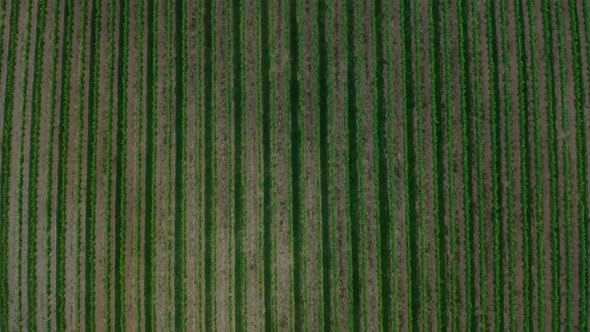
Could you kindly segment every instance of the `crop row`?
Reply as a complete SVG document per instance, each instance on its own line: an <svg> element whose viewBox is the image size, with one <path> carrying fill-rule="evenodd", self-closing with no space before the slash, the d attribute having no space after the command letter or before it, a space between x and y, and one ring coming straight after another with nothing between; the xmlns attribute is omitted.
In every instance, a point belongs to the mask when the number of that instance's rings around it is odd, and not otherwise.
<svg viewBox="0 0 590 332"><path fill-rule="evenodd" d="M137 187L135 201L135 242L135 257L136 271L135 269L136 299L135 304L138 324L138 328L141 329L142 315L143 312L141 291L140 284L141 286L142 248L141 226L142 224L142 200L143 187L142 183L143 173L143 136L144 110L145 106L143 93L144 89L144 32L145 26L144 22L145 10L145 4L143 0L138 1L136 20L137 18L137 29L138 33L137 40L137 62L136 79L135 83L137 91L137 132L138 132L136 153L137 152L136 166L137 172ZM118 323L120 316L122 320L123 315L115 316ZM125 90L119 89L123 84L117 86L119 92ZM122 217L124 213L124 209L120 209ZM119 63L126 60L120 58ZM120 204L121 208L124 205ZM123 188L118 186L116 188Z"/></svg>
<svg viewBox="0 0 590 332"><path fill-rule="evenodd" d="M85 232L85 323L85 329L89 331L94 331L96 327L95 316L96 315L95 294L96 272L96 250L95 246L96 236L96 224L97 178L96 174L97 166L98 115L99 93L100 61L100 56L99 58L101 42L100 38L101 28L101 20L102 12L99 1L93 1L92 6L90 20L90 32L89 45L90 49L89 60L88 108L88 116L86 158L86 190L85 197L86 201Z"/></svg>
<svg viewBox="0 0 590 332"><path fill-rule="evenodd" d="M0 77L3 77L2 73L4 56L5 45L4 42L5 18L6 14L7 4L8 1L4 0L0 1L0 36L2 36L2 38L0 38Z"/></svg>
<svg viewBox="0 0 590 332"><path fill-rule="evenodd" d="M43 55L46 20L46 0L41 0L38 4L36 24L37 24L35 42L33 87L31 121L29 163L28 219L27 240L28 244L27 261L27 279L28 329L33 331L37 330L37 248L38 207L39 169L39 149L41 114L41 89L42 73L44 54Z"/></svg>
<svg viewBox="0 0 590 332"><path fill-rule="evenodd" d="M474 201L477 205L478 235L479 247L478 245L479 257L479 262L487 262L484 238L486 233L486 211L484 187L483 158L483 147L484 143L483 134L483 117L482 84L483 78L481 62L479 53L480 45L480 26L477 10L477 6L471 5L470 18L472 43L471 41L470 57L473 61L473 78L471 81L473 88L473 105L472 107L475 118L475 162L476 184L477 192ZM479 309L483 313L477 318L478 322L477 325L484 329L488 328L488 318L487 299L488 295L486 292L485 284L487 276L487 264L479 264L479 278L478 282L479 290ZM475 282L471 287L475 288ZM472 226L475 227L475 221ZM475 275L475 268L473 272Z"/></svg>
<svg viewBox="0 0 590 332"><path fill-rule="evenodd" d="M451 259L450 266L450 291L452 295L451 300L451 309L454 325L459 314L458 306L459 298L457 291L459 286L459 238L457 229L459 224L455 214L456 191L454 185L454 174L456 170L455 164L454 143L454 123L451 106L453 98L452 91L451 53L450 14L450 2L445 1L443 7L443 24L444 46L444 86L445 88L444 101L448 105L445 110L446 118L446 145L447 153L448 193L447 193L450 210L449 211L449 229Z"/></svg>
<svg viewBox="0 0 590 332"><path fill-rule="evenodd" d="M551 5L550 1L544 1L542 11L544 46L544 53L547 68L545 74L547 105L547 129L549 137L549 158L550 180L550 190L549 194L550 200L551 249L551 256L552 314L551 326L553 330L559 329L560 324L559 311L561 306L560 291L560 274L561 270L560 253L560 230L558 205L559 199L558 195L559 191L558 187L559 175L557 162L558 158L557 133L557 109L556 92L554 80L554 59L552 45L554 45L553 38Z"/></svg>
<svg viewBox="0 0 590 332"><path fill-rule="evenodd" d="M231 58L233 77L233 93L227 96L233 100L233 129L234 165L232 170L231 161L228 168L233 171L233 184L230 180L230 192L233 190L233 224L230 228L233 228L233 239L235 246L233 261L234 265L234 273L235 319L235 325L236 331L247 331L247 311L246 274L247 268L246 255L244 246L246 237L247 220L246 216L245 183L246 138L245 85L245 56L242 50L244 43L244 10L242 1L231 0L231 25L228 25L228 35L232 36ZM230 299L230 325L232 320L232 304ZM230 256L232 251L230 242ZM229 137L233 137L230 132Z"/></svg>
<svg viewBox="0 0 590 332"><path fill-rule="evenodd" d="M335 257L335 247L334 202L330 194L333 189L334 174L333 169L334 148L333 141L334 134L333 117L333 85L331 73L332 49L332 7L327 1L319 1L317 7L317 22L314 37L318 42L314 44L314 54L316 54L317 90L318 98L316 103L320 113L316 120L318 124L316 134L319 139L319 150L316 157L320 162L320 195L321 223L317 233L322 235L318 247L320 252L318 257L321 267L322 275L321 290L320 325L327 331L332 330L335 323L334 318L336 303L334 295L336 291L335 283L337 283Z"/></svg>
<svg viewBox="0 0 590 332"><path fill-rule="evenodd" d="M127 166L127 103L128 99L127 92L128 75L127 62L129 54L129 5L124 1L119 4L120 17L119 22L119 34L118 45L119 53L117 61L118 72L117 81L117 98L119 107L117 113L116 171L115 178L115 264L114 268L115 292L115 302L114 306L115 320L115 329L120 331L125 330L125 299L126 295L125 288L126 263L125 262L126 248L125 244L126 238L126 220L127 216L126 209L126 192L127 182L126 178ZM111 16L114 20L114 9L114 3L111 9ZM137 230L136 235L139 239L139 230Z"/></svg>
<svg viewBox="0 0 590 332"><path fill-rule="evenodd" d="M76 149L76 186L75 190L76 210L76 258L75 273L76 277L75 284L76 299L75 304L76 318L81 317L82 310L81 305L81 258L83 251L81 247L82 227L82 191L83 173L82 169L83 161L83 132L85 127L84 120L84 106L86 86L87 50L87 2L81 3L81 10L80 25L81 29L80 40L80 70L79 85L77 126ZM77 319L76 324L76 328L80 328L81 319Z"/></svg>
<svg viewBox="0 0 590 332"><path fill-rule="evenodd" d="M400 322L399 316L400 310L399 302L400 296L399 292L400 288L395 282L392 286L391 295L392 300L391 311L392 318L391 327L395 330L399 330ZM385 37L386 59L390 64L394 63L393 40L390 28L391 24L386 23L385 28ZM390 216L395 216L395 200L393 196L395 193L395 172L390 169L388 183L391 196L389 201L390 205ZM400 268L400 256L396 254L390 255L391 275L392 280L399 275ZM389 166L395 155L394 148L394 130L388 130L388 150ZM385 18L386 22L393 22L394 11L390 2L385 2ZM388 89L387 97L388 109L393 109L397 102L393 97L393 95ZM387 86L390 90L394 85L394 76L392 70L387 70ZM395 240L394 239L396 235L395 227L390 227L390 237L391 249L393 252ZM390 114L388 118L387 125L392 129L395 122L392 112L387 112ZM331 135L332 142L336 143L334 134ZM420 171L420 175L424 174L421 166ZM335 194L336 190L333 185L332 189ZM334 224L334 234L336 227Z"/></svg>
<svg viewBox="0 0 590 332"><path fill-rule="evenodd" d="M588 37L590 5L571 0L564 8L545 0L538 9L534 0L488 1L484 9L463 0L448 2L405 0L400 3L400 31L389 29L397 14L385 0L363 5L350 0L342 5L342 36L334 35L335 7L326 1L315 2L310 12L304 1L292 0L276 14L274 4L265 0L251 7L239 0L228 0L221 24L215 22L221 9L211 0L197 6L197 42L204 50L196 55L196 149L191 151L187 130L193 105L188 106L188 2L168 1L163 32L158 29L160 14L156 0L138 2L137 27L137 96L129 93L130 19L130 4L65 2L62 29L59 8L54 9L52 41L45 41L47 1L26 1L22 13L17 2L11 4L6 67L0 189L0 250L9 251L9 215L15 210L15 261L0 257L0 312L16 322L0 322L0 327L37 328L38 307L46 304L48 329L66 330L66 320L91 331L97 328L97 269L104 268L107 328L125 329L127 316L137 317L141 328L156 330L161 320L167 329L184 330L193 316L203 329L217 329L217 319L227 320L237 330L248 330L254 312L269 330L281 326L279 295L286 295L290 328L300 330L316 324L327 330L335 329L343 311L350 329L368 328L377 323L382 330L427 329L433 317L441 329L518 328L521 313L524 330L579 326L586 329L588 304L587 139L584 53ZM128 96L138 97L137 124L135 208L135 299L127 305L127 208ZM51 43L48 167L47 207L39 209L39 170L43 116L44 42ZM198 206L196 280L188 280L187 208L189 198ZM286 243L278 244L277 210L277 157L286 161ZM46 213L46 300L38 300L37 236L40 212ZM249 114L250 64L247 48L251 9L255 10L256 59L256 113ZM96 261L96 229L100 186L105 180L106 262ZM226 317L218 316L218 255L225 255L228 298L222 300ZM157 317L157 259L164 256L166 317ZM345 207L339 213L336 169L338 143L344 150ZM287 294L279 294L277 245L288 250ZM68 291L66 272L68 232L73 234L75 290ZM223 253L217 253L217 221L229 215L229 238ZM252 185L261 190L257 221L251 224L248 214ZM165 74L166 122L159 124L159 71ZM257 273L261 308L251 309L248 285ZM258 258L250 257L247 229L256 226ZM394 144L395 126L401 126L403 153L398 167ZM32 88L14 72L19 67L29 77L29 53L34 51ZM339 115L335 101L338 78L343 80L344 109ZM405 267L398 266L396 236L403 235ZM166 64L159 63L160 32L166 33ZM103 80L107 84L105 128L100 115ZM307 203L315 206L320 220L308 227ZM336 143L335 119L343 114L344 136ZM75 293L73 318L66 316L66 294ZM220 189L216 178L221 166L232 174ZM275 69L276 44L290 55ZM313 59L304 37L309 21L312 25ZM196 314L191 313L190 282L196 283ZM158 221L158 198L164 198L166 223ZM307 120L308 91L318 112ZM167 173L164 195L157 193L160 172ZM341 36L343 40L342 69L334 52ZM9 290L10 264L16 265L15 290ZM395 33L401 35L401 59L395 60ZM318 190L310 204L305 187L312 182ZM196 198L187 193L192 174L196 177ZM189 169L187 154L196 152L196 172ZM275 84L285 87L286 96L275 101ZM346 214L345 229L337 230L337 213ZM248 179L250 161L255 160L258 178ZM216 73L221 67L226 85L220 92ZM401 74L401 100L397 101L395 75ZM313 88L303 78L312 61ZM307 264L319 273L318 280L308 280ZM401 203L395 188L396 176L402 176ZM106 147L103 166L99 141L104 132ZM218 202L217 190L227 190L228 202ZM571 55L566 56L566 33L572 36ZM337 233L345 236L342 251L337 251ZM71 110L71 93L78 94L76 111ZM523 295L515 292L522 271ZM53 166L54 135L59 159ZM276 117L284 116L283 128L276 128ZM76 173L67 173L74 154ZM363 122L369 119L373 131L367 134ZM226 109L219 128L217 110ZM227 203L229 209L219 216L217 209ZM279 113L276 103L284 103L286 114ZM157 153L164 153L164 164L157 164ZM317 249L308 247L308 240L317 239ZM366 170L366 151L374 163ZM305 172L315 162L316 175ZM56 98L60 98L59 115L55 116ZM223 53L215 49L217 42L223 41ZM571 91L574 110L567 111ZM580 248L563 247L563 243L576 243ZM101 25L107 22L107 34L101 35ZM127 311L129 305L138 309L132 316ZM160 232L169 236L156 244ZM219 25L228 36L218 37ZM218 64L217 53L228 59ZM230 155L218 160L219 150ZM514 23L514 42L508 31ZM375 207L375 221L368 217ZM103 37L110 39L102 50ZM343 304L340 292L348 293Z"/></svg>
<svg viewBox="0 0 590 332"><path fill-rule="evenodd" d="M20 6L18 1L12 2L7 60L7 69L5 85L4 110L2 140L2 153L0 177L0 251L7 254L9 248L8 243L8 223L10 195L9 191L11 175L10 169L12 153L13 116L14 98L13 94L15 77L14 70L16 61L17 25ZM0 316L4 317L8 317L9 299L8 271L8 255L3 255L0 259ZM2 330L8 330L8 320L0 320L0 326Z"/></svg>
<svg viewBox="0 0 590 332"><path fill-rule="evenodd" d="M146 147L145 151L146 157L145 165L146 169L145 178L145 199L144 248L144 307L145 331L151 331L155 329L155 252L156 227L155 210L155 201L154 197L156 193L155 183L156 163L156 152L157 133L156 129L157 123L156 119L157 103L157 86L153 83L158 81L158 43L154 41L158 33L158 6L157 1L151 0L147 0L147 35L146 46L147 48L146 59Z"/></svg>
<svg viewBox="0 0 590 332"><path fill-rule="evenodd" d="M204 272L204 321L205 329L212 330L216 328L216 302L215 298L216 290L216 235L217 231L216 226L217 211L215 206L216 190L216 156L214 147L216 136L216 125L214 109L217 101L215 97L216 71L212 69L216 63L215 51L216 43L215 38L216 14L216 6L213 0L204 0L203 12L203 45L204 49L203 60L204 75L203 98L204 156L204 221Z"/></svg>
<svg viewBox="0 0 590 332"><path fill-rule="evenodd" d="M30 45L32 25L31 23L33 6L32 1L28 1L26 5L26 12L25 41L23 56L24 76L26 79L22 87L22 94L25 98L23 99L20 112L19 147L19 157L18 164L19 166L17 180L18 182L17 187L18 191L17 210L17 267L16 271L17 275L17 284L16 286L18 295L17 318L17 328L21 331L23 320L22 271L23 224L24 201L24 193L23 189L24 181L24 172L25 140L26 134L25 130L26 120L26 112L28 99L26 97L28 91L29 61Z"/></svg>
<svg viewBox="0 0 590 332"><path fill-rule="evenodd" d="M187 1L185 0L176 3L176 30L175 34L176 54L177 63L176 64L176 139L175 145L176 149L175 178L175 244L174 255L175 269L174 273L175 277L175 282L174 286L175 292L175 331L184 331L186 326L186 251L186 207L187 203L186 194L186 164L187 146L186 142L187 124L187 49Z"/></svg>
<svg viewBox="0 0 590 332"><path fill-rule="evenodd" d="M277 182L272 177L274 141L273 133L275 112L273 98L273 80L270 69L271 59L270 53L274 53L274 21L271 15L271 5L268 0L262 0L258 8L260 23L259 33L260 43L260 69L262 121L263 163L263 231L262 242L264 257L263 261L264 325L267 329L276 329L276 314L272 311L276 304L276 295L274 277L276 269L276 256L275 241L273 241L273 211L275 206L273 185Z"/></svg>
<svg viewBox="0 0 590 332"><path fill-rule="evenodd" d="M502 200L502 189L500 176L502 160L501 146L500 85L499 56L495 5L489 2L486 7L488 54L488 69L490 77L489 89L491 114L490 119L492 160L491 164L492 176L492 211L494 254L493 274L494 278L494 310L495 326L501 329L505 326L504 317L504 236L502 222L503 210L501 206ZM483 175L481 168L482 160L482 154L481 147L483 138L478 134L478 200L480 208L480 233L480 241L481 261L485 261L483 244L485 236L485 218L483 214ZM478 115L478 132L481 132L481 115ZM485 303L485 293L481 291L481 303ZM480 276L481 280L480 286L483 287L484 278ZM486 268L484 263L481 268Z"/></svg>
<svg viewBox="0 0 590 332"><path fill-rule="evenodd" d="M53 47L50 75L50 81L49 124L49 141L47 163L47 183L48 193L46 203L46 236L45 240L46 258L46 298L50 299L52 292L52 268L51 259L53 248L53 226L52 222L53 202L53 193L54 173L53 169L54 159L55 121L55 117L57 98L57 68L59 51L59 47ZM53 14L52 23L53 29L51 37L52 41L50 45L55 46L59 44L59 26L60 6L55 6ZM48 300L46 304L47 305L46 318L47 323L45 327L48 331L52 325L52 306Z"/></svg>
<svg viewBox="0 0 590 332"><path fill-rule="evenodd" d="M416 65L415 70L417 79L416 82L416 99L415 104L418 110L416 123L417 131L416 138L418 145L417 150L418 170L418 205L419 211L424 211L425 205L425 191L423 186L425 182L424 167L425 146L424 133L424 104L423 100L424 86L424 81L422 75L422 65ZM427 303L428 291L426 291L427 287L427 277L425 271L427 266L426 255L426 217L424 213L420 213L419 217L420 231L419 239L420 241L420 287L422 291L420 293L420 303ZM418 1L413 1L414 14L412 18L413 30L413 39L416 40L414 53L415 63L422 64L422 44L418 42L422 34L418 7L419 5ZM421 305L420 316L421 328L426 328L426 321L422 318L427 316L427 305ZM396 311L394 311L393 324L392 328L399 330L399 324ZM391 195L394 187L393 182L389 182L389 188ZM393 238L393 228L390 224L390 242ZM392 296L393 305L398 302L394 295ZM388 156L394 156L391 148ZM386 33L386 39L389 40L390 36ZM392 270L391 279L395 275ZM388 199L393 201L393 196ZM391 216L394 212L390 211ZM386 47L391 47L391 44ZM394 223L392 218L391 223ZM391 285L394 282L390 281Z"/></svg>
<svg viewBox="0 0 590 332"><path fill-rule="evenodd" d="M511 87L509 83L510 65L510 59L508 51L507 8L507 0L502 0L500 7L500 15L502 63L504 70L502 77L504 83L503 90L504 98L503 103L504 131L505 150L504 153L505 164L507 164L505 177L507 182L512 184L514 180L513 176L511 135L510 131L512 120L511 116L512 112L511 97ZM516 260L514 209L514 197L513 190L508 189L506 193L507 211L506 215L508 239L508 259L509 269L508 273L509 315L509 326L513 331L516 327L516 297L514 292L515 288Z"/></svg>
<svg viewBox="0 0 590 332"><path fill-rule="evenodd" d="M113 129L114 107L115 100L114 95L115 55L115 40L116 42L115 23L116 9L114 1L110 0L108 8L108 35L109 37L107 63L107 93L106 136L106 156L105 161L106 183L105 211L106 229L106 240L105 249L106 253L105 266L105 290L107 294L105 307L106 315L107 331L111 332L112 312L112 295L113 281L112 277L113 263L112 235L113 214L112 203L113 198L112 194L113 188L113 167L112 163L113 151ZM115 237L120 236L116 232ZM113 279L117 283L119 279Z"/></svg>
<svg viewBox="0 0 590 332"><path fill-rule="evenodd" d="M588 300L588 231L587 226L588 214L587 201L588 197L587 192L587 159L585 109L585 95L584 90L581 42L579 27L577 5L576 1L568 1L569 13L570 30L572 42L572 63L574 90L575 125L577 177L578 211L579 219L578 223L579 249L579 328L585 331L588 327L588 318L587 314L589 305Z"/></svg>
<svg viewBox="0 0 590 332"><path fill-rule="evenodd" d="M414 147L415 146L413 134L415 130L414 116L412 106L415 101L414 80L412 69L413 65L412 46L411 4L410 1L404 1L401 5L402 44L402 98L404 137L404 180L406 188L406 227L408 290L408 319L410 329L414 331L419 329L420 294L419 284L413 282L419 280L418 259L418 242L416 236L417 233L416 224L412 221L417 219L418 212L415 205L417 184L415 171L416 157Z"/></svg>
<svg viewBox="0 0 590 332"><path fill-rule="evenodd" d="M445 63L441 63L441 45L439 29L441 20L439 3L436 1L429 1L429 10L430 74L431 101L432 107L431 111L432 133L433 164L434 184L434 209L433 213L435 222L437 275L436 279L437 291L437 320L443 330L447 325L447 300L447 288L445 287L447 276L446 249L446 234L447 230L445 222L444 191L444 148L443 115L446 110L443 107L443 79L442 75ZM448 10L448 4L445 4L445 11ZM418 26L413 28L417 30ZM446 36L446 30L444 30Z"/></svg>
<svg viewBox="0 0 590 332"><path fill-rule="evenodd" d="M174 102L174 87L175 77L173 76L174 66L174 52L173 41L174 27L173 29L174 9L173 2L168 0L166 10L166 85L166 108L167 114L165 140L167 159L166 217L165 220L167 238L166 243L166 249L167 275L173 276L172 266L173 262L173 237L175 232L171 225L174 225L174 221L168 220L172 218L172 207L173 201L172 196L174 183L173 176L173 138L172 140L173 130L174 112L176 106ZM166 301L171 304L172 298L172 290L174 279L169 277L167 283ZM166 311L166 329L172 330L172 314L174 309L171 305Z"/></svg>
<svg viewBox="0 0 590 332"><path fill-rule="evenodd" d="M59 110L58 153L57 197L56 208L56 269L55 278L56 288L55 292L56 304L56 329L63 332L66 328L65 305L65 288L66 232L66 224L67 226L66 213L67 181L68 177L66 164L67 165L69 138L70 102L70 89L71 85L70 80L72 57L73 11L74 13L73 2L70 0L65 3L64 8L63 33L64 37L61 67L62 74L61 81L61 96Z"/></svg>
<svg viewBox="0 0 590 332"><path fill-rule="evenodd" d="M519 142L520 161L521 213L523 232L523 271L524 281L523 285L524 291L524 329L527 330L531 329L533 325L533 287L532 264L532 241L531 237L532 229L532 213L530 175L530 163L531 158L529 149L530 145L530 140L528 120L529 114L530 98L528 90L528 72L526 64L526 54L525 27L524 6L522 0L516 0L514 6L516 26L517 65L518 77L517 84L519 123L519 131L520 135Z"/></svg>
<svg viewBox="0 0 590 332"><path fill-rule="evenodd" d="M474 117L471 111L474 105L474 99L471 88L473 71L471 67L473 60L469 55L469 28L468 15L469 17L468 5L466 1L459 1L457 9L458 21L459 55L459 80L462 139L462 183L464 218L465 250L465 281L467 285L465 297L468 323L469 328L474 322L474 318L475 292L471 285L475 284L475 221L475 202L473 196L473 187L472 170L471 166L474 162L474 149L473 134L471 129L474 122Z"/></svg>

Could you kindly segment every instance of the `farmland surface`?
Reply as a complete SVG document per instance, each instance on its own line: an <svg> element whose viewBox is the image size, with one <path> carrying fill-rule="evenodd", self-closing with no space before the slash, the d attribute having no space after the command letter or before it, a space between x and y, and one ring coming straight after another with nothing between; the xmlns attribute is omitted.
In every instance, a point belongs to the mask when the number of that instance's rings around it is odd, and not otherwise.
<svg viewBox="0 0 590 332"><path fill-rule="evenodd" d="M9 331L495 331L590 331L590 1L584 0L49 0L0 0L0 332Z"/></svg>

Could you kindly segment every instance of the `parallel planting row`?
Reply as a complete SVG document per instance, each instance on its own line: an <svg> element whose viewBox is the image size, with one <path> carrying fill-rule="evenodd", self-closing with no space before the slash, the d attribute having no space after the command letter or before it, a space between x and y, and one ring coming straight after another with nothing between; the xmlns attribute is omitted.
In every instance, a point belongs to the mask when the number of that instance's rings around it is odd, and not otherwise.
<svg viewBox="0 0 590 332"><path fill-rule="evenodd" d="M0 0L0 253L0 331L75 330L101 331L288 330L511 330L589 330L589 208L590 2L581 0L447 1L261 0L133 1Z"/></svg>

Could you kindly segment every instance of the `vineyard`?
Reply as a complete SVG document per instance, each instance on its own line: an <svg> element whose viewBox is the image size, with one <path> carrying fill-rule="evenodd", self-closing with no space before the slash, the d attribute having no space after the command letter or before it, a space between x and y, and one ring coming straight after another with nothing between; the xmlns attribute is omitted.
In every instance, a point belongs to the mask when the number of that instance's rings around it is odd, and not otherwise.
<svg viewBox="0 0 590 332"><path fill-rule="evenodd" d="M590 331L590 1L584 0L43 0L0 0L0 332L17 331L516 331Z"/></svg>

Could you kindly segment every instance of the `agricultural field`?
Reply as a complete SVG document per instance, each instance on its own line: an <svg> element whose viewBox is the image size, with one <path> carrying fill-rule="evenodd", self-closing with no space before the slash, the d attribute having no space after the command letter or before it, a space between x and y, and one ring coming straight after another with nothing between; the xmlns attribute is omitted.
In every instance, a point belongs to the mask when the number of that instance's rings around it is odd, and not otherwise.
<svg viewBox="0 0 590 332"><path fill-rule="evenodd" d="M590 331L590 165L590 1L582 0L57 0L0 0L0 331L487 331Z"/></svg>

